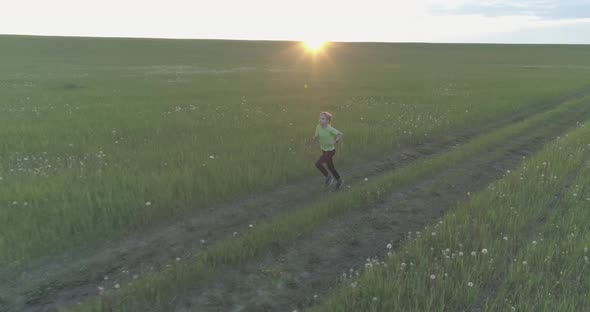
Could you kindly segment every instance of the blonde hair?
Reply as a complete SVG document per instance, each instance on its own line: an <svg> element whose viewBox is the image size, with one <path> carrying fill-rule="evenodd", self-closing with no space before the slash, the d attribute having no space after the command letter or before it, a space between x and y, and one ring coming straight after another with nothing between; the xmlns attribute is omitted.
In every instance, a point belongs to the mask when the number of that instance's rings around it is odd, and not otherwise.
<svg viewBox="0 0 590 312"><path fill-rule="evenodd" d="M324 111L326 112L321 112L320 115L324 115L328 121L329 122L331 122L332 114L330 112Z"/></svg>

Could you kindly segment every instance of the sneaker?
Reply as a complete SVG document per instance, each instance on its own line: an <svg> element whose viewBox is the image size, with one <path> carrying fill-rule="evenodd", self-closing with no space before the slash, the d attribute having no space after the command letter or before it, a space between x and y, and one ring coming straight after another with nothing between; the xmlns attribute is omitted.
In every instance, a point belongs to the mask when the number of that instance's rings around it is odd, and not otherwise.
<svg viewBox="0 0 590 312"><path fill-rule="evenodd" d="M329 176L325 177L325 186L328 187L333 183L333 179L332 177L328 175Z"/></svg>
<svg viewBox="0 0 590 312"><path fill-rule="evenodd" d="M340 189L341 185L342 187L343 181L340 177L340 179L337 179L336 186L335 184L336 189Z"/></svg>

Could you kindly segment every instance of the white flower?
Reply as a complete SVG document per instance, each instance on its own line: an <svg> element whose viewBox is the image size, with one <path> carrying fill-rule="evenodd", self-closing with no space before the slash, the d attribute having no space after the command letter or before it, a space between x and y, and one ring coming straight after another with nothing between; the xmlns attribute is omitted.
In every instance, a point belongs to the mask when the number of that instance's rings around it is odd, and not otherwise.
<svg viewBox="0 0 590 312"><path fill-rule="evenodd" d="M523 265L527 265L527 261L523 261L522 263Z"/></svg>
<svg viewBox="0 0 590 312"><path fill-rule="evenodd" d="M206 242L205 239L201 239L200 242L202 244L204 244Z"/></svg>
<svg viewBox="0 0 590 312"><path fill-rule="evenodd" d="M432 274L431 276L430 274L430 279L432 279L432 280L436 279L436 275Z"/></svg>
<svg viewBox="0 0 590 312"><path fill-rule="evenodd" d="M114 288L115 287L117 289L121 288L120 287L120 285L119 284L115 284Z"/></svg>
<svg viewBox="0 0 590 312"><path fill-rule="evenodd" d="M386 249L392 249L392 244L390 243L388 243L386 247L388 248Z"/></svg>
<svg viewBox="0 0 590 312"><path fill-rule="evenodd" d="M461 250L458 254L459 256L463 256L464 254Z"/></svg>
<svg viewBox="0 0 590 312"><path fill-rule="evenodd" d="M432 232L431 234L432 236L436 236L436 232Z"/></svg>
<svg viewBox="0 0 590 312"><path fill-rule="evenodd" d="M181 258L180 257L176 257L176 259L175 259L177 262L181 260Z"/></svg>
<svg viewBox="0 0 590 312"><path fill-rule="evenodd" d="M216 157L214 155L210 155L209 157L210 159L214 159Z"/></svg>
<svg viewBox="0 0 590 312"><path fill-rule="evenodd" d="M507 241L508 239L509 238L505 236L504 235L503 240Z"/></svg>
<svg viewBox="0 0 590 312"><path fill-rule="evenodd" d="M535 240L531 242L533 243L531 244L536 245L537 243L537 241Z"/></svg>
<svg viewBox="0 0 590 312"><path fill-rule="evenodd" d="M468 287L473 287L474 286L473 282L469 282L467 283Z"/></svg>
<svg viewBox="0 0 590 312"><path fill-rule="evenodd" d="M249 228L253 228L253 224L249 224L248 226Z"/></svg>
<svg viewBox="0 0 590 312"><path fill-rule="evenodd" d="M476 252L474 251L472 251L471 254L471 256L476 256Z"/></svg>
<svg viewBox="0 0 590 312"><path fill-rule="evenodd" d="M145 204L146 206L150 206L151 204L150 200L149 202L148 200Z"/></svg>
<svg viewBox="0 0 590 312"><path fill-rule="evenodd" d="M366 176L364 179L365 182L369 180L368 179Z"/></svg>
<svg viewBox="0 0 590 312"><path fill-rule="evenodd" d="M484 248L485 249L482 249L481 253L483 254L487 254L488 252L488 250Z"/></svg>

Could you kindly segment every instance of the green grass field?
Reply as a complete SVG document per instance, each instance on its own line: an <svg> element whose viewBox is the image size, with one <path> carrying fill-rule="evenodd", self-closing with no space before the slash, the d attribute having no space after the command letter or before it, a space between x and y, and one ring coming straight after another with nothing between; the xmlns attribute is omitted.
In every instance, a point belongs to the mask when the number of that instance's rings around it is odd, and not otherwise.
<svg viewBox="0 0 590 312"><path fill-rule="evenodd" d="M272 216L247 235L223 240L187 263L148 277L126 290L114 290L100 299L90 299L81 309L98 310L123 306L130 310L153 305L165 307L178 288L195 284L194 279L215 279L217 269L251 261L277 244L287 244L333 218L378 201L385 195L446 167L489 152L515 136L543 131L543 126L560 120L584 122L588 117L590 50L588 46L331 43L323 54L311 55L295 42L68 38L0 36L0 265L17 270L44 259L113 242L177 218L282 186L321 178L313 165L320 152L310 141L320 110L334 113L333 126L344 132L344 144L339 148L335 162L345 177L349 168L380 159L402 149L435 142L469 131L479 136L455 150L412 163L369 184L299 207L291 213ZM367 272L358 280L356 289L346 285L318 309L341 312L345 306L353 311L422 309L445 310L479 308L492 311L511 306L564 310L584 305L586 298L573 295L577 288L565 287L558 264L549 271L572 301L561 301L532 286L535 278L543 282L543 260L549 254L563 258L566 272L581 272L586 262L576 262L569 255L581 256L583 226L574 222L583 218L586 154L587 131L583 128L547 147L538 157L527 162L529 170L514 172L454 210L435 231L444 234L409 241L400 249L408 254L387 260L389 267ZM550 161L554 180L540 179L533 167L543 159ZM576 197L553 204L552 194L577 184ZM448 248L470 260L445 262L439 251ZM529 243L538 231L545 241L532 247ZM545 215L546 220L532 230L526 226ZM576 239L561 236L563 228L571 229ZM571 171L578 173L574 185L567 178ZM400 267L400 263L415 263L411 271ZM568 217L554 213L562 204ZM518 219L510 207L523 207ZM500 239L500 232L511 237L508 243ZM525 268L509 259L529 262ZM500 188L506 199L495 200ZM556 289L554 284L542 284L545 289ZM562 244L569 254L555 250ZM481 255L481 248L489 249L489 255ZM461 237L478 237L470 243ZM492 266L484 257L497 259ZM132 298L122 303L119 297ZM466 255L473 249L477 256ZM440 278L445 273L454 278Z"/></svg>

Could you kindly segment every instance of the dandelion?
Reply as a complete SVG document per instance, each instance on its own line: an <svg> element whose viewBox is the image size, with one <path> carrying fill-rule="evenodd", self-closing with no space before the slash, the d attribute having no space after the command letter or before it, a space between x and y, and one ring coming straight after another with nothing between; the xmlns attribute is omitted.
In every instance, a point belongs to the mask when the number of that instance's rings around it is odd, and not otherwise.
<svg viewBox="0 0 590 312"><path fill-rule="evenodd" d="M253 224L249 224L248 226L249 228L253 228Z"/></svg>
<svg viewBox="0 0 590 312"><path fill-rule="evenodd" d="M117 285L116 283L114 287L117 289L121 288L120 287L120 286L117 282Z"/></svg>
<svg viewBox="0 0 590 312"><path fill-rule="evenodd" d="M509 238L505 236L504 235L503 240L507 241L508 239Z"/></svg>
<svg viewBox="0 0 590 312"><path fill-rule="evenodd" d="M481 253L483 254L487 254L488 252L488 250L484 248L485 249L482 249Z"/></svg>
<svg viewBox="0 0 590 312"><path fill-rule="evenodd" d="M182 259L180 257L176 257L175 261L176 260L178 262Z"/></svg>
<svg viewBox="0 0 590 312"><path fill-rule="evenodd" d="M473 287L474 285L474 283L473 282L469 282L467 283L468 287Z"/></svg>
<svg viewBox="0 0 590 312"><path fill-rule="evenodd" d="M476 252L474 251L472 251L471 254L471 256L476 256Z"/></svg>
<svg viewBox="0 0 590 312"><path fill-rule="evenodd" d="M390 251L388 252L387 253L388 257L391 257L389 258L393 257L393 253Z"/></svg>
<svg viewBox="0 0 590 312"><path fill-rule="evenodd" d="M431 273L430 278L431 280L435 280L436 279L436 275L432 274Z"/></svg>
<svg viewBox="0 0 590 312"><path fill-rule="evenodd" d="M369 180L368 179L366 176L364 179L365 182Z"/></svg>
<svg viewBox="0 0 590 312"><path fill-rule="evenodd" d="M406 263L404 262L402 262L401 265L402 268L405 268L406 267Z"/></svg>
<svg viewBox="0 0 590 312"><path fill-rule="evenodd" d="M149 201L145 202L146 207L147 206L150 206L152 204L150 203L152 202Z"/></svg>
<svg viewBox="0 0 590 312"><path fill-rule="evenodd" d="M461 250L458 254L459 256L463 256L464 254Z"/></svg>
<svg viewBox="0 0 590 312"><path fill-rule="evenodd" d="M211 159L215 159L215 156L214 155L210 155L209 158Z"/></svg>
<svg viewBox="0 0 590 312"><path fill-rule="evenodd" d="M386 249L392 249L392 244L390 243L388 243L386 247L388 248Z"/></svg>

